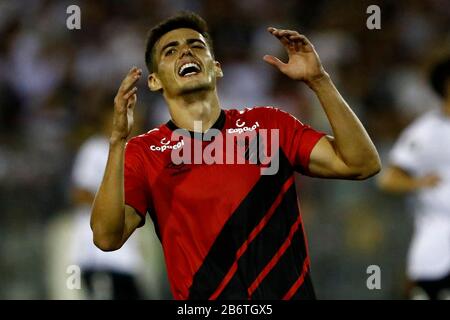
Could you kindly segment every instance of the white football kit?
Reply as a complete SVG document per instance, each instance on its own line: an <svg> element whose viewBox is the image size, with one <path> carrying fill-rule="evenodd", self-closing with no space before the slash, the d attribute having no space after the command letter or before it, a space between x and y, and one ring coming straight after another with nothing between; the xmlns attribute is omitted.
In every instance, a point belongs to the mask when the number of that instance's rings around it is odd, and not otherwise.
<svg viewBox="0 0 450 320"><path fill-rule="evenodd" d="M441 179L437 186L430 188L424 188L419 190L411 196L411 204L414 215L415 229L408 256L408 265L407 269L408 275L412 280L437 280L450 274L450 117L445 115L442 111L431 111L420 117L404 130L391 152L390 157L391 164L399 167L416 177L432 174L436 174Z"/></svg>

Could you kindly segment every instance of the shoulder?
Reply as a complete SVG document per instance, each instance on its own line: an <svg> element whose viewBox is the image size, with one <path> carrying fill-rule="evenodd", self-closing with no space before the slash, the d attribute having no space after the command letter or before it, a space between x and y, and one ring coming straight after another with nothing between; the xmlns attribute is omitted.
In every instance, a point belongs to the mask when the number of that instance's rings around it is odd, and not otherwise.
<svg viewBox="0 0 450 320"><path fill-rule="evenodd" d="M439 126L439 119L438 114L432 112L428 112L418 117L414 120L403 130L398 138L394 144L394 152L401 152L398 150L406 150L409 152L418 152L431 143L435 141L434 137L437 126Z"/></svg>
<svg viewBox="0 0 450 320"><path fill-rule="evenodd" d="M280 112L285 112L278 108L273 106L255 106L251 107L246 107L240 110L237 109L233 109L225 110L226 113L230 115L259 115L272 114Z"/></svg>
<svg viewBox="0 0 450 320"><path fill-rule="evenodd" d="M162 139L167 136L167 134L164 129L164 125L160 125L160 126L152 129L147 132L140 135L134 137L129 140L126 145L127 149L132 148L134 149L139 148L146 148L151 145L154 144Z"/></svg>
<svg viewBox="0 0 450 320"><path fill-rule="evenodd" d="M92 161L91 159L102 159L107 156L109 148L109 143L107 137L99 135L94 135L83 142L79 149L77 153L77 161L83 161L80 159L89 159L88 161Z"/></svg>
<svg viewBox="0 0 450 320"><path fill-rule="evenodd" d="M256 106L250 108L248 107L241 110L232 109L230 110L225 110L228 117L234 119L239 119L239 118L252 120L259 121L263 120L271 123L275 123L279 121L294 120L298 120L293 116L277 107L271 106Z"/></svg>
<svg viewBox="0 0 450 320"><path fill-rule="evenodd" d="M439 121L439 117L437 113L433 111L431 111L420 116L411 122L402 132L402 136L422 136L426 135L433 130Z"/></svg>
<svg viewBox="0 0 450 320"><path fill-rule="evenodd" d="M135 158L139 158L142 160L149 159L149 158L153 159L161 157L165 153L161 152L158 152L162 146L166 145L171 139L172 132L163 124L158 127L154 128L143 134L136 136L132 138L127 142L125 151L126 159Z"/></svg>
<svg viewBox="0 0 450 320"><path fill-rule="evenodd" d="M105 148L105 147L108 148L108 141L107 137L100 135L93 135L83 142L81 146L80 145L80 150L93 150Z"/></svg>

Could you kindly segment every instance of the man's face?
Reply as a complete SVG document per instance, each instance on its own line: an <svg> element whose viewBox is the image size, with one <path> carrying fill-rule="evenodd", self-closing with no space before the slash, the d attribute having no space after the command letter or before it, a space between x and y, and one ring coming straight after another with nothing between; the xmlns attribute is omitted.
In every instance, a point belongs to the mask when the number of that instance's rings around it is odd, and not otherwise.
<svg viewBox="0 0 450 320"><path fill-rule="evenodd" d="M170 31L161 37L155 46L154 57L157 67L155 71L155 75L159 80L165 95L171 96L175 96L201 90L210 90L215 88L216 78L221 76L221 72L219 64L215 62L205 39L200 33L192 29L182 28Z"/></svg>

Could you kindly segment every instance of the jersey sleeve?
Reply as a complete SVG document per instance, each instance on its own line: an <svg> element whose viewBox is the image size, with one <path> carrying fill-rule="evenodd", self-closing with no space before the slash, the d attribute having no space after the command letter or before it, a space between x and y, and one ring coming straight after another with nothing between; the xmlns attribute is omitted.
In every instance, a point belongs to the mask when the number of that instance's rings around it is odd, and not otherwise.
<svg viewBox="0 0 450 320"><path fill-rule="evenodd" d="M421 150L422 140L421 129L419 125L412 125L404 130L394 145L389 155L389 160L391 164L399 167L413 174L418 174L422 166L422 154Z"/></svg>
<svg viewBox="0 0 450 320"><path fill-rule="evenodd" d="M306 125L290 114L278 109L274 109L274 117L278 123L278 127L280 130L280 146L283 151L296 171L303 173L308 173L310 169L308 169L311 151L319 140L326 134L318 131L307 125Z"/></svg>
<svg viewBox="0 0 450 320"><path fill-rule="evenodd" d="M131 140L126 145L125 153L124 176L124 182L125 204L126 204L132 207L140 214L143 219L143 224L145 220L145 216L150 204L148 197L149 194L147 184L145 179L146 173L144 164L141 153L142 151L138 143Z"/></svg>

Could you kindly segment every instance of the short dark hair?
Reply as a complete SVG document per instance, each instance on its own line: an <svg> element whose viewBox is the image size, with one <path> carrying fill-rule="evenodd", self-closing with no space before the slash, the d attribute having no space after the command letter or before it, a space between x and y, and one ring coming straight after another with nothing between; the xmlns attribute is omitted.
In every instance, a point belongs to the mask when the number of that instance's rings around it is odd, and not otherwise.
<svg viewBox="0 0 450 320"><path fill-rule="evenodd" d="M446 92L445 93L447 82L450 78L450 57L445 58L447 59L442 60L435 65L432 69L430 75L430 81L433 88L440 96L445 98Z"/></svg>
<svg viewBox="0 0 450 320"><path fill-rule="evenodd" d="M149 72L153 72L156 68L155 62L153 58L154 52L154 47L157 41L165 34L175 29L186 28L192 29L200 33L206 40L210 50L213 55L212 41L209 33L207 24L204 19L195 13L188 11L183 11L175 15L164 20L150 30L147 37L145 56L145 61Z"/></svg>

